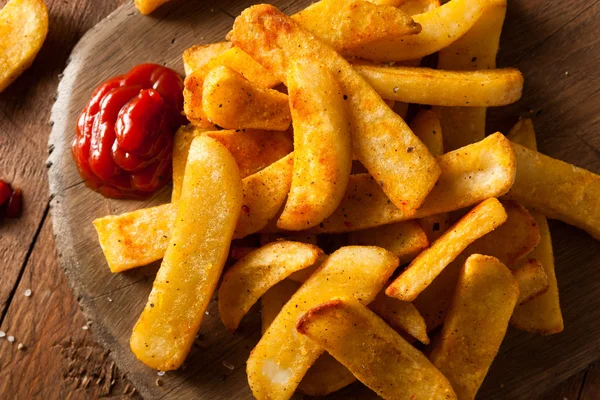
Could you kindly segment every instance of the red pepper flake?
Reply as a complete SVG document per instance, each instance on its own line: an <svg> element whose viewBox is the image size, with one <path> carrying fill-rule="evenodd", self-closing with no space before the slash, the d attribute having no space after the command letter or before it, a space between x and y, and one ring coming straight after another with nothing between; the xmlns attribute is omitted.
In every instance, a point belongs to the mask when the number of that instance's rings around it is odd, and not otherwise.
<svg viewBox="0 0 600 400"><path fill-rule="evenodd" d="M250 210L249 206L245 205L242 205L242 210L247 214L251 213L250 212Z"/></svg>
<svg viewBox="0 0 600 400"><path fill-rule="evenodd" d="M1 206L7 201L8 201L12 194L12 190L9 184L1 180L0 181L0 206Z"/></svg>
<svg viewBox="0 0 600 400"><path fill-rule="evenodd" d="M353 224L352 223L348 221L344 221L344 224L346 228L352 228L353 226Z"/></svg>

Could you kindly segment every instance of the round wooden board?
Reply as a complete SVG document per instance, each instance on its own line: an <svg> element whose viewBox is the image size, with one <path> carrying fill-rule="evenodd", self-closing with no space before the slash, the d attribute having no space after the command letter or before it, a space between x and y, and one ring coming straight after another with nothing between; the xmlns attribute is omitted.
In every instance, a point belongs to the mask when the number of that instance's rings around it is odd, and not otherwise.
<svg viewBox="0 0 600 400"><path fill-rule="evenodd" d="M236 16L250 1L223 0L219 2L187 1L170 2L151 16L141 16L131 4L124 5L86 34L74 50L59 87L57 100L52 112L53 129L50 138L50 186L53 199L51 203L57 245L64 270L97 338L146 399L252 399L245 375L245 360L259 337L258 312L254 309L243 322L241 330L233 335L227 332L219 321L215 300L211 305L196 346L188 358L186 368L164 375L161 386L156 385L157 373L137 361L129 349L130 332L146 301L158 264L119 274L110 274L90 221L104 215L120 213L168 201L169 193L165 190L146 202L107 200L86 188L82 183L71 158L70 147L76 119L94 87L108 77L125 72L131 67L142 62L162 63L183 73L180 54L190 45L222 41ZM490 131L498 129L504 132L523 114L533 110L541 152L600 173L600 46L597 31L600 14L600 1L577 0L549 3L542 0L511 0L502 40L499 66L515 66L522 70L526 79L525 95L517 105L490 111ZM562 334L545 337L510 330L480 394L481 399L532 399L600 357L600 245L583 232L555 221L551 225L555 247L557 270L566 329ZM331 398L365 398L376 397L358 383ZM280 0L273 3L288 14L308 4L308 0ZM223 363L234 365L234 370L227 369Z"/></svg>

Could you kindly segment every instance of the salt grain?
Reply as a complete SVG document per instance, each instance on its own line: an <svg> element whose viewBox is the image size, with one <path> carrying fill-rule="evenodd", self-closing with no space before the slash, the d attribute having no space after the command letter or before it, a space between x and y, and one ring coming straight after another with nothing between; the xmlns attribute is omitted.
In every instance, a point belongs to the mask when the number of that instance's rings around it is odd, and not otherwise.
<svg viewBox="0 0 600 400"><path fill-rule="evenodd" d="M155 383L157 387L158 385L159 387L163 385L163 383L161 379L156 379Z"/></svg>
<svg viewBox="0 0 600 400"><path fill-rule="evenodd" d="M90 328L86 325L82 327L82 330L86 330L86 331Z"/></svg>
<svg viewBox="0 0 600 400"><path fill-rule="evenodd" d="M31 289L26 289L24 292L24 296L27 297L29 297L33 294L32 293Z"/></svg>
<svg viewBox="0 0 600 400"><path fill-rule="evenodd" d="M22 350L26 348L25 347L22 343L19 343L17 347L18 350Z"/></svg>
<svg viewBox="0 0 600 400"><path fill-rule="evenodd" d="M222 363L224 367L225 367L230 370L234 370L235 366L232 364L226 361L223 361Z"/></svg>
<svg viewBox="0 0 600 400"><path fill-rule="evenodd" d="M208 311L205 311L205 315L208 315L206 316L210 315Z"/></svg>
<svg viewBox="0 0 600 400"><path fill-rule="evenodd" d="M7 334L3 331L0 331L0 338L4 338L6 335Z"/></svg>
<svg viewBox="0 0 600 400"><path fill-rule="evenodd" d="M158 370L157 375L161 377L165 375L165 371L159 371Z"/></svg>
<svg viewBox="0 0 600 400"><path fill-rule="evenodd" d="M565 75L569 75L569 72L567 71L566 70ZM565 400L567 400L566 398Z"/></svg>
<svg viewBox="0 0 600 400"><path fill-rule="evenodd" d="M112 302L113 300L111 298L107 298L108 302Z"/></svg>
<svg viewBox="0 0 600 400"><path fill-rule="evenodd" d="M13 343L15 340L14 336L8 336L7 339L10 343Z"/></svg>

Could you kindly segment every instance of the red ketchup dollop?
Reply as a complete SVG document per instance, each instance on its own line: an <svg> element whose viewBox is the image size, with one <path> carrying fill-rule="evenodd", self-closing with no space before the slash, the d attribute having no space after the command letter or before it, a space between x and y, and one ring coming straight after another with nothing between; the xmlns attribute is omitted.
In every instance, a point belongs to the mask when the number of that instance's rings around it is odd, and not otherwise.
<svg viewBox="0 0 600 400"><path fill-rule="evenodd" d="M72 144L72 153L80 174L87 186L106 197L115 198L144 198L170 181L171 172L173 137L176 130L187 121L182 115L183 105L183 80L174 70L155 64L142 64L133 68L126 74L109 79L96 88L78 120L75 137Z"/></svg>

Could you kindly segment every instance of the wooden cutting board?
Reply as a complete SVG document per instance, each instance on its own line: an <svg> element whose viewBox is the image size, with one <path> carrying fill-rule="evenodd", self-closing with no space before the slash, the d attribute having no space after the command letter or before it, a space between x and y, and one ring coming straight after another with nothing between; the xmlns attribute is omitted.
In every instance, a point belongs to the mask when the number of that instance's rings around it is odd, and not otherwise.
<svg viewBox="0 0 600 400"><path fill-rule="evenodd" d="M94 87L108 77L126 72L134 65L145 62L162 63L183 73L181 54L188 46L223 40L235 17L252 2L241 0L201 1L184 0L171 2L150 16L140 16L131 3L124 5L87 33L74 50L59 87L57 100L52 112L53 129L50 138L50 182L55 234L61 261L74 292L100 343L108 349L119 366L146 399L252 399L245 375L245 361L259 337L258 311L254 308L235 335L228 333L218 319L216 300L212 302L196 345L188 358L186 367L160 378L162 386L157 385L157 373L136 360L128 347L130 332L146 301L158 264L119 274L111 274L102 255L91 221L97 217L124 212L168 201L169 193L165 190L146 202L108 200L86 188L76 170L70 151L76 119ZM510 0L498 65L519 67L527 81L523 99L516 105L490 111L489 131L507 131L520 115L532 113L537 130L540 151L600 174L600 41L599 37L600 2L585 0L550 2L542 0ZM555 248L557 271L566 330L561 334L545 337L510 330L480 394L481 399L529 399L537 397L600 357L600 244L583 232L555 221L551 225ZM376 397L358 383L331 398L363 398ZM307 5L309 0L277 0L273 3L289 14Z"/></svg>

